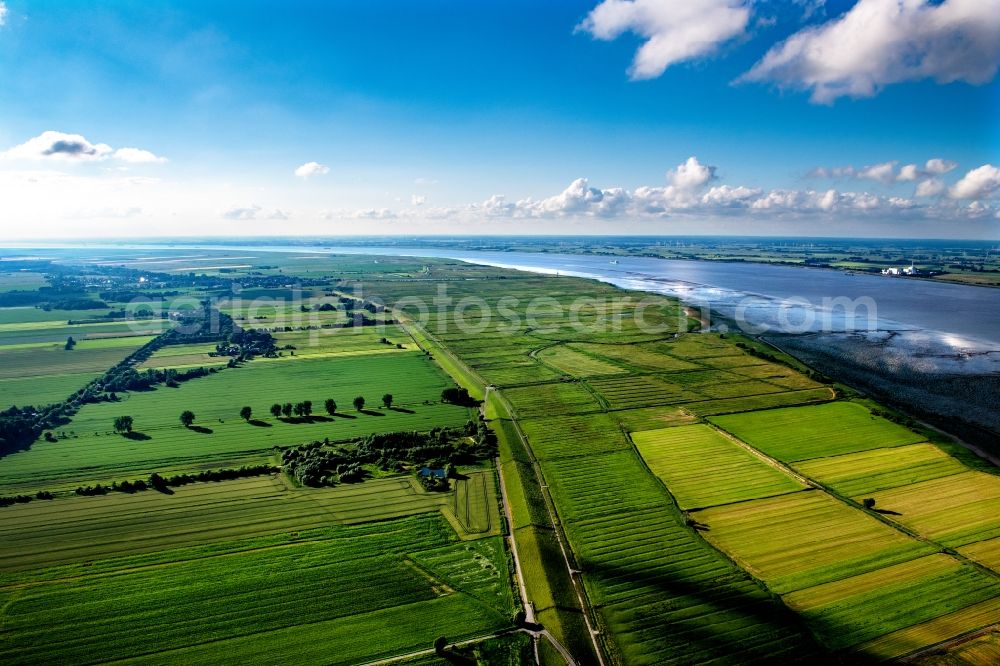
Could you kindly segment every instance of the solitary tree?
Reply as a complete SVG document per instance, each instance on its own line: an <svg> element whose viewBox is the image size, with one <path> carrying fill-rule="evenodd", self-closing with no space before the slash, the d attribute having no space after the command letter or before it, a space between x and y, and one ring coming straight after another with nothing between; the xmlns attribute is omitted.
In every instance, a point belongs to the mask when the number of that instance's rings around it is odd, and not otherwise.
<svg viewBox="0 0 1000 666"><path fill-rule="evenodd" d="M285 403L281 409L282 413L286 418L290 417L293 411L293 405L290 403Z"/></svg>
<svg viewBox="0 0 1000 666"><path fill-rule="evenodd" d="M864 508L871 510L875 508L876 502L874 498L863 498L863 504Z"/></svg>
<svg viewBox="0 0 1000 666"><path fill-rule="evenodd" d="M252 408L249 406L244 406L240 411L240 416L246 421L250 420L252 416Z"/></svg>
<svg viewBox="0 0 1000 666"><path fill-rule="evenodd" d="M66 341L65 346L65 350L72 350L77 344L73 337L69 336Z"/></svg>
<svg viewBox="0 0 1000 666"><path fill-rule="evenodd" d="M434 642L434 649L436 654L440 655L444 653L447 647L448 643L446 636L439 636Z"/></svg>
<svg viewBox="0 0 1000 666"><path fill-rule="evenodd" d="M114 428L117 433L123 434L132 432L134 420L132 416L119 416L114 419Z"/></svg>
<svg viewBox="0 0 1000 666"><path fill-rule="evenodd" d="M282 413L282 405L276 403L271 406L270 411L273 417L278 418Z"/></svg>
<svg viewBox="0 0 1000 666"><path fill-rule="evenodd" d="M195 414L190 410L186 410L181 413L180 418L181 423L185 427L190 427L194 422L195 418Z"/></svg>
<svg viewBox="0 0 1000 666"><path fill-rule="evenodd" d="M361 396L356 396L353 401L353 405L357 411L362 411L365 405L365 398Z"/></svg>
<svg viewBox="0 0 1000 666"><path fill-rule="evenodd" d="M385 408L391 408L393 402L393 398L392 394L387 393L382 396L382 403Z"/></svg>
<svg viewBox="0 0 1000 666"><path fill-rule="evenodd" d="M331 398L325 399L324 405L326 412L331 416L335 415L337 408L337 403Z"/></svg>
<svg viewBox="0 0 1000 666"><path fill-rule="evenodd" d="M302 404L303 409L303 413L306 417L311 416L312 410L312 402L309 400L305 400Z"/></svg>

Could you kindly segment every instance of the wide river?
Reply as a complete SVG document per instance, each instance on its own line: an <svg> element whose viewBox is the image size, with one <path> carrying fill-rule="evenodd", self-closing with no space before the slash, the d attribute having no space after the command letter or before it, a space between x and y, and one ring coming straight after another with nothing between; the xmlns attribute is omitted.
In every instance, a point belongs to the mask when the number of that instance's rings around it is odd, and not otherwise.
<svg viewBox="0 0 1000 666"><path fill-rule="evenodd" d="M200 243L103 245L94 243L82 248L118 251L151 250L199 250L230 253L286 252L305 257L332 254L357 254L447 258L544 274L558 274L596 279L628 289L671 295L718 316L711 324L716 331L735 325L751 333L759 333L827 374L924 415L944 417L949 430L969 423L987 431L962 430L962 436L989 445L1000 454L1000 303L1000 289L810 268L761 264L671 260L548 253L471 251L441 247L358 246L232 245ZM82 246L61 246L78 252Z"/></svg>

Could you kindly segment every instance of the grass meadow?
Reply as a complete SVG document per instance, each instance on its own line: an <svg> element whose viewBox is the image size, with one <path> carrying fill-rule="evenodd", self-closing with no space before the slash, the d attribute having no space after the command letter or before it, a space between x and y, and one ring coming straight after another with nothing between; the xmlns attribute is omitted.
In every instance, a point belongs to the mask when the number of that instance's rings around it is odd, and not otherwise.
<svg viewBox="0 0 1000 666"><path fill-rule="evenodd" d="M703 424L697 424L632 433L632 438L649 469L664 482L682 509L701 508L766 497L802 490L805 486L793 477L766 463L711 427Z"/></svg>
<svg viewBox="0 0 1000 666"><path fill-rule="evenodd" d="M56 442L38 441L28 450L5 457L0 488L28 488L52 490L77 486L81 480L106 482L144 477L155 471L160 473L237 466L244 463L266 461L273 446L300 444L319 439L345 440L373 433L463 425L469 418L469 409L440 402L440 393L452 383L422 354L411 352L403 354L373 354L338 358L257 360L204 377L182 383L178 388L159 387L153 391L126 393L121 401L85 405L63 430L74 435ZM269 413L270 404L301 401L311 399L318 414L312 419L275 419ZM114 433L111 425L115 417L124 414L132 415L140 439L130 439ZM333 397L343 413L332 418L322 413L323 400ZM177 417L188 408L196 413L195 428L183 428ZM350 402L358 395L367 397L366 412L356 412ZM254 420L247 424L238 415L243 404L253 407ZM380 408L382 393L393 393L394 409Z"/></svg>
<svg viewBox="0 0 1000 666"><path fill-rule="evenodd" d="M924 440L921 435L880 417L873 416L864 406L847 402L837 402L828 404L789 409L779 409L740 414L711 417L710 421L771 456L785 462L792 462L914 443Z"/></svg>

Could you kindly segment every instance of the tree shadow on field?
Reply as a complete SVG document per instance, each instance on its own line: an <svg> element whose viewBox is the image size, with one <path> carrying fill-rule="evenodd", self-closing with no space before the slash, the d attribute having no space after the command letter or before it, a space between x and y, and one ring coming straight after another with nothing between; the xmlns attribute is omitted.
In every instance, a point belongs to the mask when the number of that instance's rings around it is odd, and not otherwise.
<svg viewBox="0 0 1000 666"><path fill-rule="evenodd" d="M202 434L213 434L215 430L202 426L196 425L192 425L187 427L188 430Z"/></svg>
<svg viewBox="0 0 1000 666"><path fill-rule="evenodd" d="M318 422L328 422L332 420L331 418L325 416L313 415L308 416L301 416L283 417L278 419L285 423L296 425L317 423Z"/></svg>
<svg viewBox="0 0 1000 666"><path fill-rule="evenodd" d="M897 511L887 509L873 508L874 511L880 514L885 515L899 516L904 514Z"/></svg>
<svg viewBox="0 0 1000 666"><path fill-rule="evenodd" d="M359 409L360 413L371 416L385 416L385 413L372 410L368 409L364 409L360 411Z"/></svg>
<svg viewBox="0 0 1000 666"><path fill-rule="evenodd" d="M131 432L122 433L122 436L128 439L135 441L143 441L150 440L151 436L141 432L135 431L129 431Z"/></svg>
<svg viewBox="0 0 1000 666"><path fill-rule="evenodd" d="M257 427L265 427L269 428L274 426L267 422L257 419L252 419L247 422L251 425Z"/></svg>
<svg viewBox="0 0 1000 666"><path fill-rule="evenodd" d="M852 653L849 661L842 661L819 643L806 626L803 619L755 584L745 573L722 566L717 577L707 578L701 573L694 581L683 560L677 563L653 568L640 561L624 565L606 564L583 566L586 576L605 581L613 581L616 586L628 580L644 598L654 600L649 609L667 605L676 610L703 608L703 612L695 616L667 611L659 618L636 618L646 626L639 634L648 644L636 647L651 654L661 654L666 645L673 652L683 651L693 664L720 661L736 663L774 663L822 666L846 663L862 665L877 662ZM713 623L711 617L728 617L726 624ZM834 627L824 627L820 631L836 631ZM630 634L634 627L624 627ZM660 596L666 601L655 601Z"/></svg>
<svg viewBox="0 0 1000 666"><path fill-rule="evenodd" d="M334 417L346 419L354 419L358 418L354 415L343 413L338 412L334 414Z"/></svg>
<svg viewBox="0 0 1000 666"><path fill-rule="evenodd" d="M391 411L409 414L414 414L415 412L411 409L400 407L388 407Z"/></svg>

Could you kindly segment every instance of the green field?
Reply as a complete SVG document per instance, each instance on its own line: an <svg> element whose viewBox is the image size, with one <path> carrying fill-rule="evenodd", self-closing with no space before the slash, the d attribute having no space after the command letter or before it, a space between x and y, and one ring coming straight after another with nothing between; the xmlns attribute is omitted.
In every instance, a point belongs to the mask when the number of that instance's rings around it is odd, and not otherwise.
<svg viewBox="0 0 1000 666"><path fill-rule="evenodd" d="M0 530L0 571L94 560L126 552L133 554L324 527L394 519L429 512L441 512L463 540L499 534L492 471L468 472L468 479L454 481L455 489L452 493L429 493L410 476L385 478L327 488L294 488L276 475L212 483L199 483L177 488L169 496L152 490L133 494L117 493L95 497L75 497L4 508L4 522Z"/></svg>
<svg viewBox="0 0 1000 666"><path fill-rule="evenodd" d="M215 352L215 345L210 343L167 345L158 349L145 361L137 366L140 369L188 368L195 367L216 367L226 365L229 359L224 356L209 356L210 352Z"/></svg>
<svg viewBox="0 0 1000 666"><path fill-rule="evenodd" d="M708 528L703 534L709 540L728 553L749 571L766 582L771 589L781 594L862 573L912 559L938 549L907 536L869 516L818 491L806 491L792 494L707 509L694 514L697 520Z"/></svg>
<svg viewBox="0 0 1000 666"><path fill-rule="evenodd" d="M228 365L230 357L209 355L220 340L164 346L138 368L214 368L208 375L83 406L47 440L0 459L0 495L54 490L56 497L0 507L0 663L359 663L428 650L436 637L477 638L484 664L520 664L536 654L526 633L509 633L521 604L507 548L515 544L534 617L584 665L596 664L595 641L609 664L851 663L902 656L997 622L1000 605L1000 477L964 466L935 432L911 430L871 413L846 386L826 385L794 359L745 336L694 333L680 303L656 295L642 315L665 326L651 334L637 324L639 296L587 279L527 274L447 260L327 255L304 248L288 255L249 250L87 251L87 283L131 292L135 276L121 267L155 272L156 288L191 299L222 298L221 308L244 326L274 330L279 355ZM368 478L325 487L305 488L281 471L246 478L92 497L72 493L77 486L255 464L282 465L281 448L317 441L345 442L368 434L459 427L478 417L474 408L442 403L441 392L457 382L486 403L482 411L497 438L497 451L462 459L445 492L429 492L392 450L364 459ZM0 308L0 392L21 402L63 399L151 338L133 337L130 322L66 323L103 316L104 311L52 311ZM389 310L365 317L403 322L343 329L344 313L316 311L318 303L353 293L388 304ZM434 307L414 325L419 309L391 310L412 297L435 299L444 287L453 304L470 295L513 317L489 319L479 308ZM312 417L272 417L271 404L313 401ZM460 663L464 657L421 654L400 663ZM114 417L132 415L136 435L113 434ZM562 662L545 637L536 649L544 665ZM504 481L509 507L501 507L497 471ZM178 421L184 409L196 413L190 429ZM70 333L80 342L72 353L61 348ZM327 397L339 404L333 417L322 408ZM350 405L357 395L367 398L364 411ZM253 310L247 305L256 298L273 300ZM384 393L393 394L392 409L380 405Z"/></svg>
<svg viewBox="0 0 1000 666"><path fill-rule="evenodd" d="M181 471L232 466L249 462L264 462L272 446L299 444L319 439L344 440L372 433L463 425L469 418L469 409L440 402L440 392L451 384L425 356L412 352L404 354L376 354L342 358L255 360L244 365L181 384L179 388L161 387L152 391L127 394L122 402L85 405L64 429L71 437L55 442L38 441L30 450L7 456L0 487L46 489L77 486L80 481L110 481L145 477L151 472ZM271 404L311 399L320 414L326 397L334 397L344 414L332 418L321 414L306 423L275 419L267 412ZM112 421L120 414L133 415L136 431L149 439L129 439L112 432ZM201 431L184 428L177 419L186 408L194 411ZM365 396L371 406L367 413L356 413L350 403L356 394ZM244 404L252 407L259 425L245 423L237 414ZM396 399L392 410L378 408L381 394L392 393Z"/></svg>
<svg viewBox="0 0 1000 666"><path fill-rule="evenodd" d="M934 445L924 443L890 448L877 449L851 454L805 461L793 464L797 471L826 485L844 496L853 497L869 494L873 492L951 475L966 471L966 467Z"/></svg>
<svg viewBox="0 0 1000 666"><path fill-rule="evenodd" d="M217 542L211 547L160 551L149 556L149 565L140 556L114 568L115 561L103 561L102 574L92 573L82 580L70 570L35 570L0 587L0 598L4 599L5 639L0 646L0 660L8 664L22 664L131 659L152 655L158 663L203 663L242 656L257 663L267 645L280 645L283 653L324 654L338 664L423 648L442 632L457 638L508 627L513 608L503 547L497 538L471 543L459 542L447 524L437 513L389 522L317 529L285 535L281 540ZM114 628L109 630L106 617L115 617Z"/></svg>
<svg viewBox="0 0 1000 666"><path fill-rule="evenodd" d="M709 426L700 424L632 433L632 438L649 469L664 482L682 509L699 508L778 495L803 489L804 485L792 477L764 462Z"/></svg>
<svg viewBox="0 0 1000 666"><path fill-rule="evenodd" d="M922 436L887 420L873 416L864 406L843 402L790 409L778 409L744 414L710 417L710 421L771 456L783 461L792 462L914 443L924 440Z"/></svg>
<svg viewBox="0 0 1000 666"><path fill-rule="evenodd" d="M878 509L888 512L888 517L939 543L953 547L1000 536L1000 477L975 470L887 490L872 494Z"/></svg>
<svg viewBox="0 0 1000 666"><path fill-rule="evenodd" d="M935 554L872 572L813 587L786 595L783 599L790 607L803 614L825 644L834 649L846 648L974 605L1000 595L1000 579L988 575L947 555Z"/></svg>
<svg viewBox="0 0 1000 666"><path fill-rule="evenodd" d="M977 542L957 549L961 554L999 573L1000 573L1000 537Z"/></svg>

